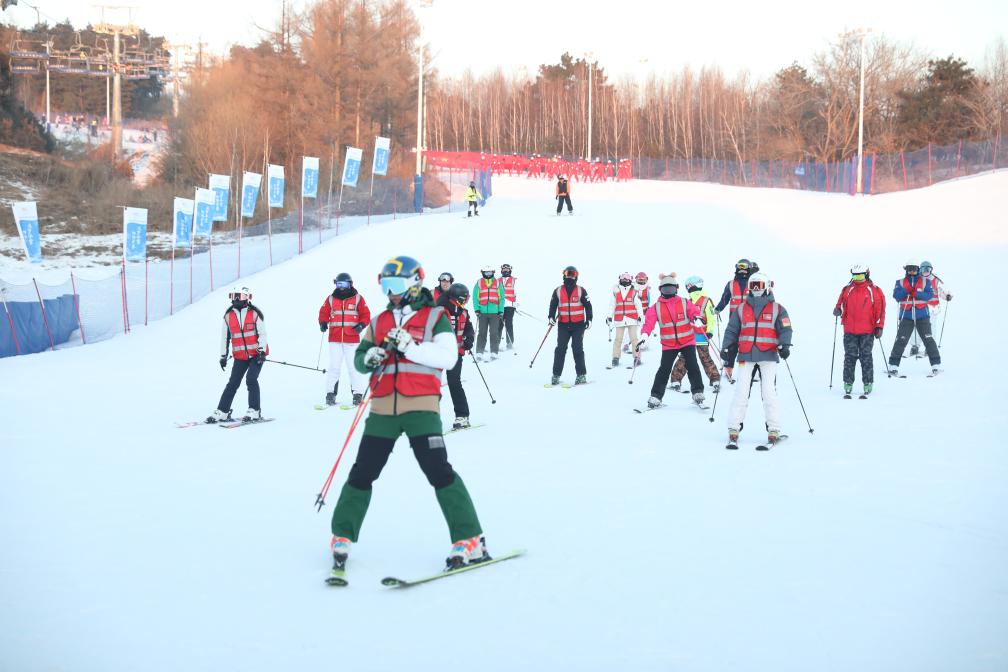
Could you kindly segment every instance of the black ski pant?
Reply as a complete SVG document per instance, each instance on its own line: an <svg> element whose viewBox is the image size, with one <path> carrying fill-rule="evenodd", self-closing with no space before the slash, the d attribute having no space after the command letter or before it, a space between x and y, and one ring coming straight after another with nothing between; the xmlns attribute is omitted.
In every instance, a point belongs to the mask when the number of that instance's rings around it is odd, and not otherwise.
<svg viewBox="0 0 1008 672"><path fill-rule="evenodd" d="M469 409L466 394L461 382L461 373L463 361L463 355L459 355L458 359L454 367L453 367L446 372L448 386L452 400L456 417L469 417Z"/></svg>
<svg viewBox="0 0 1008 672"><path fill-rule="evenodd" d="M651 396L662 399L669 381L673 367L678 356L682 355L685 365L692 393L704 392L704 387L700 370L697 360L695 345L690 345L677 349L663 350L658 371L656 373L651 391Z"/></svg>
<svg viewBox="0 0 1008 672"><path fill-rule="evenodd" d="M844 354L843 379L844 384L853 384L855 377L855 368L857 361L861 362L862 382L866 384L873 383L873 357L872 352L875 338L873 334L853 334L845 333L843 337Z"/></svg>
<svg viewBox="0 0 1008 672"><path fill-rule="evenodd" d="M512 307L505 307L503 315L503 323L506 335L506 343L509 348L513 346L514 340L514 331L513 322L516 308Z"/></svg>
<svg viewBox="0 0 1008 672"><path fill-rule="evenodd" d="M478 215L478 201L467 201L467 216L471 216L474 213Z"/></svg>
<svg viewBox="0 0 1008 672"><path fill-rule="evenodd" d="M900 320L894 345L889 360L890 367L898 367L901 362L903 353L915 328L925 346L929 360L932 366L938 366L941 361L940 353L932 333L930 318L915 319L904 319Z"/></svg>
<svg viewBox="0 0 1008 672"><path fill-rule="evenodd" d="M347 483L358 490L371 490L373 482L378 478L393 450L396 439L364 434L360 443L356 460L350 471ZM442 488L452 484L455 479L455 474L448 460L444 441L441 435L421 435L408 438L416 460L431 486L435 488Z"/></svg>
<svg viewBox="0 0 1008 672"><path fill-rule="evenodd" d="M576 375L586 375L586 368L583 347L583 339L586 328L586 322L569 322L565 323L557 323L557 345L555 349L552 374L559 377L563 371L568 345L570 343L573 353Z"/></svg>
<svg viewBox="0 0 1008 672"><path fill-rule="evenodd" d="M244 376L248 392L248 407L260 411L260 388L257 380L263 366L254 358L244 360L234 359L229 380L222 394L217 409L227 414L231 409L231 404Z"/></svg>
<svg viewBox="0 0 1008 672"><path fill-rule="evenodd" d="M557 198L558 203L556 213L560 214L565 203L567 208L568 212L572 212L573 209L569 195L559 195Z"/></svg>
<svg viewBox="0 0 1008 672"><path fill-rule="evenodd" d="M493 354L498 353L501 339L501 315L498 313L483 313L481 312L477 314L478 329L476 345L476 354L483 354L487 343L487 336L489 330L490 342L490 349Z"/></svg>

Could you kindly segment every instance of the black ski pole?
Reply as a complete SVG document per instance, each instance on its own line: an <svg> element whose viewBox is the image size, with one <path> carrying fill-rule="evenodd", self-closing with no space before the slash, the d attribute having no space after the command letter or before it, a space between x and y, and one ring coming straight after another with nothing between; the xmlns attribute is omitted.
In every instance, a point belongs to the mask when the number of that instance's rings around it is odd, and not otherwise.
<svg viewBox="0 0 1008 672"><path fill-rule="evenodd" d="M714 402L712 405L712 412L708 422L714 423L714 415L718 399L720 393L721 385L719 384L716 392L715 393L715 397Z"/></svg>
<svg viewBox="0 0 1008 672"><path fill-rule="evenodd" d="M548 336L552 329L555 323L550 323L546 333L540 345L530 363L529 368L531 369Z"/></svg>
<svg viewBox="0 0 1008 672"><path fill-rule="evenodd" d="M631 369L631 375L628 381L628 384L633 384L633 380L636 369L638 366L640 346L644 343L646 339L640 340L633 349L633 363Z"/></svg>
<svg viewBox="0 0 1008 672"><path fill-rule="evenodd" d="M835 361L835 350L836 346L837 330L839 318L838 316L835 316L835 325L834 332L833 347L831 361L830 379L829 384L829 389L832 389L832 382L834 373Z"/></svg>
<svg viewBox="0 0 1008 672"><path fill-rule="evenodd" d="M516 313L527 317L537 322L544 324L545 322L538 318L522 310L516 308L515 311Z"/></svg>
<svg viewBox="0 0 1008 672"><path fill-rule="evenodd" d="M282 365L288 366L326 373L326 369L320 369L316 367L311 367L289 363L282 361L267 359L263 360L272 363L276 363Z"/></svg>
<svg viewBox="0 0 1008 672"><path fill-rule="evenodd" d="M787 359L784 359L785 363L792 381L794 388L807 423L809 427L809 433L815 433L810 423L802 401L795 381Z"/></svg>
<svg viewBox="0 0 1008 672"><path fill-rule="evenodd" d="M478 364L478 361L475 356L470 349L469 353L472 358L475 365L480 376L483 381L486 388L493 404L496 404L496 401L493 396Z"/></svg>
<svg viewBox="0 0 1008 672"><path fill-rule="evenodd" d="M323 333L320 341L320 345L318 353L316 368L318 368L320 364L321 354L325 341L327 334Z"/></svg>
<svg viewBox="0 0 1008 672"><path fill-rule="evenodd" d="M881 337L874 340L877 340L879 344L879 348L882 353L882 359L888 378L892 375L889 369L888 360L885 354L884 348L881 342Z"/></svg>
<svg viewBox="0 0 1008 672"><path fill-rule="evenodd" d="M946 302L945 313L943 317L943 321L939 340L938 345L939 350L942 343L945 325L947 321L947 316L950 304L947 300Z"/></svg>

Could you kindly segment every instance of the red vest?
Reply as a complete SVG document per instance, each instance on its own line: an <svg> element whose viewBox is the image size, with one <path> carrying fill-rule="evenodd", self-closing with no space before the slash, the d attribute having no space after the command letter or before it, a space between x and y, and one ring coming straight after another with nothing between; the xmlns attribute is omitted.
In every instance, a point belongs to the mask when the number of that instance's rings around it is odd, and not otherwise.
<svg viewBox="0 0 1008 672"><path fill-rule="evenodd" d="M634 301L637 292L631 287L625 299L623 298L619 289L614 292L615 306L613 321L616 322L625 319L632 319L637 320L639 318Z"/></svg>
<svg viewBox="0 0 1008 672"><path fill-rule="evenodd" d="M231 350L235 360L246 360L254 357L259 346L258 341L258 332L256 326L258 315L252 308L248 308L244 320L244 324L238 324L238 312L233 309L229 310L226 317L231 341ZM268 345L264 351L269 354Z"/></svg>
<svg viewBox="0 0 1008 672"><path fill-rule="evenodd" d="M925 281L923 277L918 277L912 288L905 276L901 281L901 285L907 293L907 296L899 303L901 314L906 314L907 311L925 308L930 302L916 299L914 295L917 292L923 292L926 287Z"/></svg>
<svg viewBox="0 0 1008 672"><path fill-rule="evenodd" d="M338 299L331 295L327 299L329 310L328 324L329 330L328 338L329 342L351 343L358 343L360 339L359 334L353 327L359 323L358 302L362 300L359 294L355 295L346 299Z"/></svg>
<svg viewBox="0 0 1008 672"><path fill-rule="evenodd" d="M462 346L464 338L464 333L466 325L468 321L466 310L461 310L458 315L453 315L449 312L447 313L453 325L458 345L458 354L462 355L466 352Z"/></svg>
<svg viewBox="0 0 1008 672"><path fill-rule="evenodd" d="M731 280L731 297L729 305L730 309L731 310L736 308L742 304L748 292L747 287L742 287L741 283L736 279Z"/></svg>
<svg viewBox="0 0 1008 672"><path fill-rule="evenodd" d="M650 305L649 294L650 286L645 285L643 289L636 290L640 293L640 300L643 310L647 310Z"/></svg>
<svg viewBox="0 0 1008 672"><path fill-rule="evenodd" d="M440 287L440 285L438 285L438 286L434 288L432 293L434 301L437 302L443 293Z"/></svg>
<svg viewBox="0 0 1008 672"><path fill-rule="evenodd" d="M430 367L412 362L394 350L386 357L384 373L373 391L373 397L389 396L394 391L407 396L436 395L440 396L441 384L441 369ZM444 313L444 308L425 306L415 313L402 327L410 334L416 343L429 342L433 340L433 330L438 320ZM383 343L387 334L397 326L391 310L385 310L372 320L371 325L375 343Z"/></svg>
<svg viewBox="0 0 1008 672"><path fill-rule="evenodd" d="M586 315L585 308L581 303L581 288L576 285L570 295L568 295L565 287L561 285L556 291L559 301L558 305L557 318L560 323L576 323L586 321Z"/></svg>
<svg viewBox="0 0 1008 672"><path fill-rule="evenodd" d="M931 287L932 285L933 296L928 302L929 306L936 308L939 306L940 301L938 283L937 278L933 277L930 279Z"/></svg>
<svg viewBox="0 0 1008 672"><path fill-rule="evenodd" d="M504 296L506 301L513 303L516 301L515 284L515 278L510 276L501 279L504 286Z"/></svg>
<svg viewBox="0 0 1008 672"><path fill-rule="evenodd" d="M776 320L779 314L779 306L774 300L765 305L758 318L749 302L742 304L738 309L741 325L738 341L738 352L747 353L751 352L754 344L762 352L774 350L778 347L778 336L775 326Z"/></svg>
<svg viewBox="0 0 1008 672"><path fill-rule="evenodd" d="M485 279L481 278L478 284L479 289L478 302L480 306L486 306L491 303L495 304L499 304L499 281L496 277L488 287Z"/></svg>
<svg viewBox="0 0 1008 672"><path fill-rule="evenodd" d="M659 301L656 307L656 315L660 338L663 345L670 341L675 341L676 344L687 345L695 343L693 328L687 314L687 298L679 297L680 312L674 315L666 302Z"/></svg>
<svg viewBox="0 0 1008 672"><path fill-rule="evenodd" d="M706 337L707 321L707 317L705 311L705 304L709 302L713 303L711 299L706 295L700 294L694 302L700 310L700 316L703 321L703 326L694 326L695 332L699 335Z"/></svg>

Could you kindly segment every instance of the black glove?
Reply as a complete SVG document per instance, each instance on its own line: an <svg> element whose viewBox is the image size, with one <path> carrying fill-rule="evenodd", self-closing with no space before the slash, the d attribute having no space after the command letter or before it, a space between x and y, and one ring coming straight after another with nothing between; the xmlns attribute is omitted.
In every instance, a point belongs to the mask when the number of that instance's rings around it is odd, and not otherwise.
<svg viewBox="0 0 1008 672"><path fill-rule="evenodd" d="M712 342L714 337L714 334L712 333L706 333L706 337L709 342Z"/></svg>
<svg viewBox="0 0 1008 672"><path fill-rule="evenodd" d="M607 317L606 320L606 324L609 326L611 326L613 322L613 320L611 317Z"/></svg>
<svg viewBox="0 0 1008 672"><path fill-rule="evenodd" d="M466 351L470 351L474 344L473 338L464 338L462 344L463 349Z"/></svg>
<svg viewBox="0 0 1008 672"><path fill-rule="evenodd" d="M219 362L220 367L222 371L226 369L227 362L228 358L226 355L224 355L220 357Z"/></svg>
<svg viewBox="0 0 1008 672"><path fill-rule="evenodd" d="M720 352L720 355L722 362L728 362L729 360L729 352L727 348L723 348Z"/></svg>
<svg viewBox="0 0 1008 672"><path fill-rule="evenodd" d="M361 333L367 326L367 324L365 323L357 323L353 328L357 333Z"/></svg>
<svg viewBox="0 0 1008 672"><path fill-rule="evenodd" d="M586 323L586 330L590 329L591 325L591 320L586 320L585 325Z"/></svg>
<svg viewBox="0 0 1008 672"><path fill-rule="evenodd" d="M842 314L842 309L838 307L834 309L833 314L836 317L840 317Z"/></svg>
<svg viewBox="0 0 1008 672"><path fill-rule="evenodd" d="M266 352L262 348L258 348L256 352L255 358L257 363L262 364L266 361Z"/></svg>
<svg viewBox="0 0 1008 672"><path fill-rule="evenodd" d="M874 336L876 339L880 339L884 330L880 327L878 327L874 329Z"/></svg>
<svg viewBox="0 0 1008 672"><path fill-rule="evenodd" d="M319 324L320 327L320 331L323 332L327 331L328 327L327 323L321 322Z"/></svg>
<svg viewBox="0 0 1008 672"><path fill-rule="evenodd" d="M780 345L779 348L779 353L782 359L787 360L790 354L790 345Z"/></svg>

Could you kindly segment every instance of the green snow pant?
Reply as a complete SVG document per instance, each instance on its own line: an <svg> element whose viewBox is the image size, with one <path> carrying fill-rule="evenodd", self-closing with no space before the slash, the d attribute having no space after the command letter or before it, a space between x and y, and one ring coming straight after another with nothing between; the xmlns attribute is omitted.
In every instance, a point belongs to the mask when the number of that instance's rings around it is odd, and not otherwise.
<svg viewBox="0 0 1008 672"><path fill-rule="evenodd" d="M448 526L451 543L483 533L475 509L465 485L448 461L439 415L431 412L410 412L399 416L369 415L355 462L343 487L332 516L331 527L333 535L347 538L356 543L371 499L372 485L385 465L399 436L406 433L418 464L432 486Z"/></svg>

